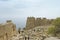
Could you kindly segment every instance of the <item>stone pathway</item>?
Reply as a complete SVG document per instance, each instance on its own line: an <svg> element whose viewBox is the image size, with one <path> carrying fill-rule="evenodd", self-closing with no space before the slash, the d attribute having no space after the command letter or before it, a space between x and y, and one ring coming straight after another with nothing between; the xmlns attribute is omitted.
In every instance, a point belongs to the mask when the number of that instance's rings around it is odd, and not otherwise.
<svg viewBox="0 0 60 40"><path fill-rule="evenodd" d="M19 40L19 34L17 34L17 36L12 37L12 40Z"/></svg>
<svg viewBox="0 0 60 40"><path fill-rule="evenodd" d="M59 39L55 37L50 37L45 39L46 40L60 40L60 39Z"/></svg>

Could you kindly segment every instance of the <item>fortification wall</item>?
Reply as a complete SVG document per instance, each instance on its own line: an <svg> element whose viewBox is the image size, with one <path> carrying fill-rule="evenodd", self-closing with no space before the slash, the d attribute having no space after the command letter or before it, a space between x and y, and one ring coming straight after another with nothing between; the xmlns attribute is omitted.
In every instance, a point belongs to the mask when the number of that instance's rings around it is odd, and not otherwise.
<svg viewBox="0 0 60 40"><path fill-rule="evenodd" d="M35 27L35 18L33 17L28 17L27 20L26 24L26 28L29 29Z"/></svg>
<svg viewBox="0 0 60 40"><path fill-rule="evenodd" d="M29 17L28 17L26 23L26 28L24 29L29 29L39 26L44 26L49 25L53 22L51 21L52 19L41 18Z"/></svg>

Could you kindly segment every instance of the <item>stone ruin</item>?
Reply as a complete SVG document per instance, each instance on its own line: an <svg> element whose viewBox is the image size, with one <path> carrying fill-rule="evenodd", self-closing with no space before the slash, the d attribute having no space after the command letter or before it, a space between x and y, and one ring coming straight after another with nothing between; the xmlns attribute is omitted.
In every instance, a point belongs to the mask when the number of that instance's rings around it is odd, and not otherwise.
<svg viewBox="0 0 60 40"><path fill-rule="evenodd" d="M27 20L26 24L26 28L29 29L35 27L35 18L33 17L28 17Z"/></svg>
<svg viewBox="0 0 60 40"><path fill-rule="evenodd" d="M20 31L20 34L22 34L23 37L22 40L26 40L29 37L29 39L28 40L42 40L41 38L43 38L43 35L44 37L48 37L47 30L49 26L51 26L53 20L55 19L52 20L52 19L46 19L46 18L35 18L35 17L28 17L26 22L26 27L23 29L23 32L22 31ZM25 39L26 36L28 37ZM21 35L20 35L21 36ZM23 39L24 38L24 39Z"/></svg>
<svg viewBox="0 0 60 40"><path fill-rule="evenodd" d="M53 20L55 19L51 19L41 18L29 17L28 16L26 23L26 28L24 29L30 29L38 26L42 26L51 25Z"/></svg>
<svg viewBox="0 0 60 40"><path fill-rule="evenodd" d="M5 24L0 24L0 40L10 40L10 38L16 34L16 25L12 23L12 21L11 20L7 20Z"/></svg>

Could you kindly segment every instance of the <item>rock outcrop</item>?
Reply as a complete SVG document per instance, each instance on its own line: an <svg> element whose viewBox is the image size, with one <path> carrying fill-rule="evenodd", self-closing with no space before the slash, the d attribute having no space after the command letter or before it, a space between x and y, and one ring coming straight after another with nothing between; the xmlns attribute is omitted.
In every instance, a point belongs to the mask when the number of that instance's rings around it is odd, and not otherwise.
<svg viewBox="0 0 60 40"><path fill-rule="evenodd" d="M0 24L0 40L10 40L10 38L16 34L16 25L11 22L13 21L9 20L6 20L8 21L4 24Z"/></svg>

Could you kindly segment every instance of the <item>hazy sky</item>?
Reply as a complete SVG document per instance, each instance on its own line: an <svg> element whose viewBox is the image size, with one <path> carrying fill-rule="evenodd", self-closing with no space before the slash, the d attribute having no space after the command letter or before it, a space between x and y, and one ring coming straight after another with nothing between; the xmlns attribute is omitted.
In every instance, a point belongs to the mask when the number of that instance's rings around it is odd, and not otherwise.
<svg viewBox="0 0 60 40"><path fill-rule="evenodd" d="M27 17L29 16L40 17L53 18L60 17L60 0L0 0L0 23L3 22L4 22L9 19L13 20L16 24L18 28L20 26L21 27L25 26L26 18Z"/></svg>
<svg viewBox="0 0 60 40"><path fill-rule="evenodd" d="M30 16L38 17L42 17L53 18L60 17L60 0L0 0L0 18L20 18Z"/></svg>

